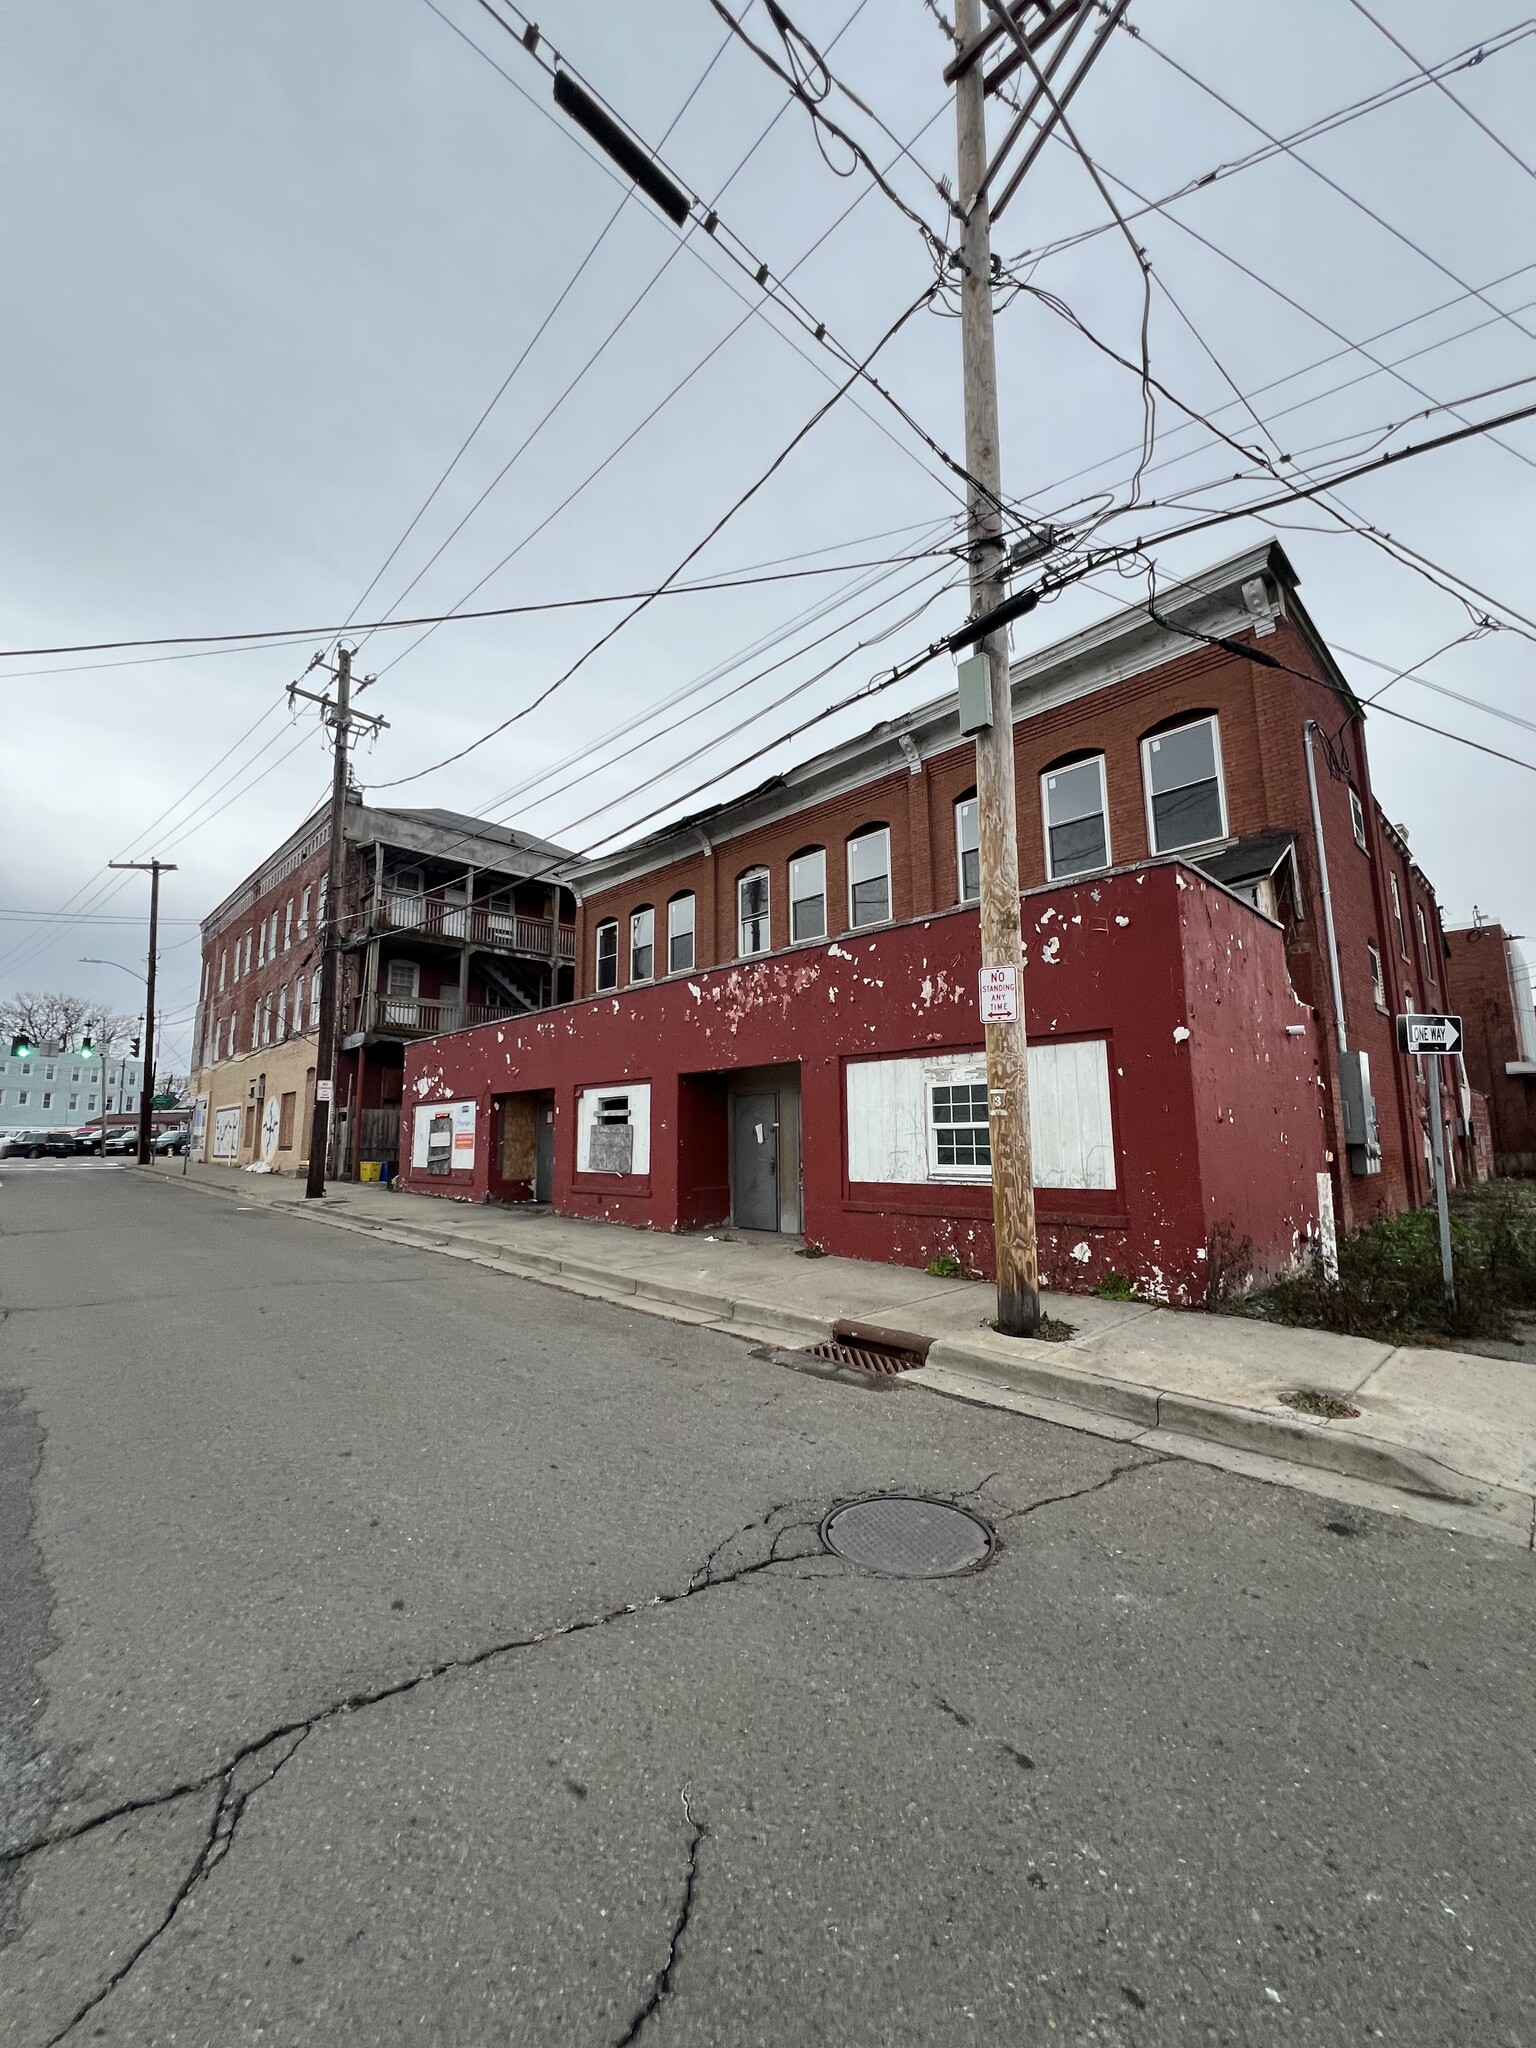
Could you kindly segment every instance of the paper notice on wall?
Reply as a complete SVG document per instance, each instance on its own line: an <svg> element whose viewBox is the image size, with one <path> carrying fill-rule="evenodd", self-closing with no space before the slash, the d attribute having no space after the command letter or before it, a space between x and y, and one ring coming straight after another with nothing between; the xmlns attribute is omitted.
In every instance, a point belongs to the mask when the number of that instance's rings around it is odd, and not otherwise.
<svg viewBox="0 0 1536 2048"><path fill-rule="evenodd" d="M477 1104L473 1101L453 1103L450 1107L452 1122L452 1164L454 1170L473 1169L476 1141L476 1122Z"/></svg>
<svg viewBox="0 0 1536 2048"><path fill-rule="evenodd" d="M983 1023L1010 1023L1018 1020L1018 972L1013 966L992 966L979 969L978 994L980 1016Z"/></svg>
<svg viewBox="0 0 1536 2048"><path fill-rule="evenodd" d="M330 1079L319 1079L316 1083L315 1099L319 1102L330 1103L334 1100L334 1082Z"/></svg>

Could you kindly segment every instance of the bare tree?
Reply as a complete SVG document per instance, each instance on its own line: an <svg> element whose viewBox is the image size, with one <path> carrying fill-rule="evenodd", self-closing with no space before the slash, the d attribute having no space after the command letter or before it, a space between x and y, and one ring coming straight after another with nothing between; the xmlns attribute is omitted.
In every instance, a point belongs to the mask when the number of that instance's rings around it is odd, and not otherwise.
<svg viewBox="0 0 1536 2048"><path fill-rule="evenodd" d="M0 1033L8 1040L20 1034L37 1046L74 1047L88 1036L99 1053L105 1056L138 1029L139 1020L114 1011L102 1003L65 992L22 992L0 1000Z"/></svg>

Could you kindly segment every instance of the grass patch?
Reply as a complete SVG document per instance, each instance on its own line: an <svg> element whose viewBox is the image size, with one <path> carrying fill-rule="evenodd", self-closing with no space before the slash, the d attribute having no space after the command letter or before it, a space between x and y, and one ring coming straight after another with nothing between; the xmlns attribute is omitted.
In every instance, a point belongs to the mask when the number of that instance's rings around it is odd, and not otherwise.
<svg viewBox="0 0 1536 2048"><path fill-rule="evenodd" d="M1092 1292L1099 1298L1109 1301L1132 1301L1139 1298L1137 1288L1132 1280L1112 1270L1105 1273Z"/></svg>
<svg viewBox="0 0 1536 2048"><path fill-rule="evenodd" d="M1443 1293L1437 1218L1433 1208L1380 1219L1338 1242L1338 1278L1330 1281L1315 1253L1297 1272L1249 1297L1241 1306L1244 1313L1281 1323L1394 1342L1418 1339L1503 1338L1511 1334L1516 1316L1536 1310L1536 1186L1504 1180L1466 1191L1453 1198L1451 1226L1457 1297L1453 1312Z"/></svg>
<svg viewBox="0 0 1536 2048"><path fill-rule="evenodd" d="M930 1277L953 1279L963 1278L963 1269L960 1261L951 1254L940 1254L931 1259L924 1268L925 1274Z"/></svg>
<svg viewBox="0 0 1536 2048"><path fill-rule="evenodd" d="M1042 1313L1032 1339L1025 1341L1064 1342L1075 1336L1076 1326L1062 1319ZM998 1326L993 1318L984 1320L984 1327L996 1331Z"/></svg>

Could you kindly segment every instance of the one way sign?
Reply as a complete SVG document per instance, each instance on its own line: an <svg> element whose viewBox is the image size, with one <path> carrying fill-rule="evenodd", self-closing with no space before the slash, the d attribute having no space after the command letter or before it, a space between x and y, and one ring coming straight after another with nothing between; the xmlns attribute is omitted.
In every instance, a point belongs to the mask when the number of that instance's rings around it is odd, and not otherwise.
<svg viewBox="0 0 1536 2048"><path fill-rule="evenodd" d="M1462 1020L1459 1016L1413 1013L1396 1016L1397 1049L1408 1054L1447 1054L1459 1052L1463 1041Z"/></svg>

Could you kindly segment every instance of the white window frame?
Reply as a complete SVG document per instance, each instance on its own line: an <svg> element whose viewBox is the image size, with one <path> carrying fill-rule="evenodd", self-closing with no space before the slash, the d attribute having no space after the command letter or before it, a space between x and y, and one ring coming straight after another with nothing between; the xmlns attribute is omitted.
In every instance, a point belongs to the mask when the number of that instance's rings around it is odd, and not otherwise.
<svg viewBox="0 0 1536 2048"><path fill-rule="evenodd" d="M1374 1003L1379 1012L1386 1015L1388 1008L1382 956L1374 941L1368 941L1367 946Z"/></svg>
<svg viewBox="0 0 1536 2048"><path fill-rule="evenodd" d="M980 902L979 808L979 796L973 791L970 795L956 800L953 807L957 893L957 902L963 904ZM973 894L965 889L965 858L967 850L962 835L962 813L967 811L973 815L975 823L976 846L977 888Z"/></svg>
<svg viewBox="0 0 1536 2048"><path fill-rule="evenodd" d="M1365 815L1361 798L1351 784L1348 791L1353 835L1357 845L1362 852L1368 851Z"/></svg>
<svg viewBox="0 0 1536 2048"><path fill-rule="evenodd" d="M828 937L828 904L826 848L812 848L795 856L788 862L787 881L789 899L790 945L815 943ZM821 928L819 932L800 933L796 927L798 906L819 899L821 904ZM819 886L814 890L797 892L797 871L811 863L815 863Z"/></svg>
<svg viewBox="0 0 1536 2048"><path fill-rule="evenodd" d="M667 961L666 970L669 975L694 971L697 955L696 929L697 915L696 897L692 892L682 892L672 897L667 904ZM676 957L676 949L685 938L687 945L687 958L684 962ZM686 911L686 925L678 921Z"/></svg>
<svg viewBox="0 0 1536 2048"><path fill-rule="evenodd" d="M891 922L894 914L894 894L891 861L891 832L889 826L879 826L850 836L845 843L845 855L848 907L848 927L849 931L874 929ZM857 922L854 912L853 848L883 838L885 855L884 874L886 890L886 907L884 916Z"/></svg>
<svg viewBox="0 0 1536 2048"><path fill-rule="evenodd" d="M654 906L643 906L629 914L629 940L628 981L631 986L644 985L656 979L656 919ZM647 971L638 974L636 970L637 952L649 952L649 963Z"/></svg>
<svg viewBox="0 0 1536 2048"><path fill-rule="evenodd" d="M221 950L219 969L218 992L222 994L226 988L226 978L228 954L227 948Z"/></svg>
<svg viewBox="0 0 1536 2048"><path fill-rule="evenodd" d="M739 959L760 957L772 951L771 908L771 877L767 866L755 866L738 877L736 886L737 906L737 952ZM748 885L760 881L763 886L763 907L761 913L752 913L750 920L745 908L745 892ZM762 924L762 945L749 948L746 942L748 921Z"/></svg>
<svg viewBox="0 0 1536 2048"><path fill-rule="evenodd" d="M1043 770L1039 778L1040 804L1046 875L1049 880L1058 879L1052 856L1048 781L1054 775L1069 773L1094 765L1098 770L1100 806L1099 815L1102 821L1105 852L1104 862L1076 870L1060 879L1071 880L1083 876L1103 873L1113 865L1111 831L1107 797L1107 764L1103 752L1068 762L1061 767ZM1163 734L1154 734L1151 738L1163 738ZM1223 798L1223 816L1225 820L1225 807Z"/></svg>
<svg viewBox="0 0 1536 2048"><path fill-rule="evenodd" d="M284 908L282 949L285 953L291 949L293 935L294 915L294 899L288 898Z"/></svg>
<svg viewBox="0 0 1536 2048"><path fill-rule="evenodd" d="M931 1180L985 1184L990 1182L992 1174L990 1127L986 1112L988 1091L984 1077L981 1081L950 1079L942 1081L930 1080L926 1087L928 1150L928 1173ZM938 1132L957 1129L987 1131L987 1159L985 1163L940 1163ZM970 1095L973 1109L979 1095L983 1112L980 1120L973 1117L963 1124L956 1124L952 1118L940 1123L936 1116L936 1101L940 1093L950 1096L958 1089L966 1089Z"/></svg>
<svg viewBox="0 0 1536 2048"><path fill-rule="evenodd" d="M1140 743L1145 813L1149 848L1153 856L1174 855L1217 844L1230 836L1228 807L1225 788L1223 752L1219 714L1207 713L1187 720L1179 725L1165 727L1143 738ZM1221 828L1214 838L1190 842L1186 845L1165 849L1158 846L1151 777L1151 753L1154 743L1164 741L1200 725L1207 725L1212 729L1214 740L1214 759Z"/></svg>
<svg viewBox="0 0 1536 2048"><path fill-rule="evenodd" d="M618 987L618 923L616 918L603 919L596 925L594 933L594 991L599 994L611 992ZM604 980L604 938L611 933L612 940L611 961L611 979Z"/></svg>
<svg viewBox="0 0 1536 2048"><path fill-rule="evenodd" d="M312 893L312 885L306 885L301 892L297 936L301 941L309 936Z"/></svg>
<svg viewBox="0 0 1536 2048"><path fill-rule="evenodd" d="M288 1034L288 989L286 984L278 991L278 1004L276 1034L278 1041L285 1040Z"/></svg>
<svg viewBox="0 0 1536 2048"><path fill-rule="evenodd" d="M253 933L249 928L244 937L244 966L243 971L245 975L249 975L252 968L252 955Z"/></svg>
<svg viewBox="0 0 1536 2048"><path fill-rule="evenodd" d="M267 921L264 916L258 927L258 941L256 963L258 969L265 965L267 954Z"/></svg>
<svg viewBox="0 0 1536 2048"><path fill-rule="evenodd" d="M1389 869L1388 875L1389 889L1394 923L1398 939L1400 957L1405 961L1410 961L1407 926L1403 913L1400 889L1397 874Z"/></svg>
<svg viewBox="0 0 1536 2048"><path fill-rule="evenodd" d="M1413 906L1426 977L1432 983L1437 981L1433 958L1433 949L1426 916L1422 903L1416 901Z"/></svg>

